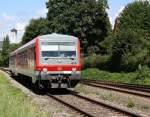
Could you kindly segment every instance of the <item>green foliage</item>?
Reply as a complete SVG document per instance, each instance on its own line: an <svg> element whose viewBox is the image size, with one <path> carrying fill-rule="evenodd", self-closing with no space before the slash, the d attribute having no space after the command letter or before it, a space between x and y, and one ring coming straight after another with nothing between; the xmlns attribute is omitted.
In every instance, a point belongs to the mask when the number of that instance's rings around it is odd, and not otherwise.
<svg viewBox="0 0 150 117"><path fill-rule="evenodd" d="M10 52L11 52L17 49L20 45L18 44L10 44L9 37L7 34L6 38L5 36L3 42L2 51L0 53L0 66L7 67L8 67L9 63L9 56Z"/></svg>
<svg viewBox="0 0 150 117"><path fill-rule="evenodd" d="M48 113L46 113L39 111L39 110L33 103L29 97L28 97L22 92L20 90L13 87L12 84L10 84L6 77L2 74L0 74L0 117L48 117Z"/></svg>
<svg viewBox="0 0 150 117"><path fill-rule="evenodd" d="M131 30L126 30L126 32L121 32L118 34L116 36L113 43L112 50L112 69L114 69L116 71L124 70L128 71L128 70L130 71L135 70L140 62L141 62L139 58L138 60L136 54L140 52L140 49L141 51L144 45L142 45L142 43L138 37L138 35L134 32Z"/></svg>
<svg viewBox="0 0 150 117"><path fill-rule="evenodd" d="M9 36L8 35L4 38L3 43L1 55L1 66L8 66L9 62L9 58L10 46Z"/></svg>
<svg viewBox="0 0 150 117"><path fill-rule="evenodd" d="M144 34L142 35L147 38L150 38L149 35L150 37L150 27L149 29L150 25L150 3L147 1L137 1L127 5L124 10L120 15L120 24L119 29L122 30L131 29L136 32L141 31L139 32Z"/></svg>
<svg viewBox="0 0 150 117"><path fill-rule="evenodd" d="M105 71L100 70L96 68L88 69L82 71L82 78L84 79L88 79L103 80L116 82L127 83L135 84L146 85L150 85L150 75L149 71L150 71L149 67L142 67L142 71L137 70L136 72L127 73L121 72L123 73L113 73Z"/></svg>
<svg viewBox="0 0 150 117"><path fill-rule="evenodd" d="M81 43L82 51L85 53L97 53L101 52L101 48L100 43L110 34L111 30L111 28L107 13L106 12L107 4L106 0L97 0L99 1L93 0L54 0L50 0L47 2L48 14L47 18L49 21L49 26L50 32L54 32L59 33L73 35L79 37L80 41L81 39Z"/></svg>
<svg viewBox="0 0 150 117"><path fill-rule="evenodd" d="M49 32L48 23L49 22L45 19L41 18L37 19L32 19L29 24L26 28L25 32L22 39L22 44L24 44L30 41L38 36L46 34Z"/></svg>
<svg viewBox="0 0 150 117"><path fill-rule="evenodd" d="M83 61L84 65L83 63L83 69L90 68L97 68L105 70L108 70L110 68L109 63L109 61L110 57L108 56L94 55L90 55L92 56L86 57L85 57Z"/></svg>
<svg viewBox="0 0 150 117"><path fill-rule="evenodd" d="M115 97L112 93L107 94L109 95L101 95L101 98L104 100L112 101L116 98Z"/></svg>
<svg viewBox="0 0 150 117"><path fill-rule="evenodd" d="M127 104L128 109L129 108L131 108L135 107L135 103L131 100L129 100Z"/></svg>
<svg viewBox="0 0 150 117"><path fill-rule="evenodd" d="M149 73L150 69L150 68L146 66L142 66L140 67L139 65L139 68L136 72L137 76L130 81L133 83L135 83L140 84L138 83L146 84L150 84L150 71Z"/></svg>
<svg viewBox="0 0 150 117"><path fill-rule="evenodd" d="M150 27L150 6L149 2L145 1L137 1L130 4L128 4L120 15L120 19L119 30L117 33L113 42L112 51L112 69L115 71L134 71L138 69L138 66L139 64L144 65L150 65L150 40Z"/></svg>
<svg viewBox="0 0 150 117"><path fill-rule="evenodd" d="M112 52L112 48L114 40L115 39L113 34L111 34L107 37L106 38L106 39L100 43L101 50L102 54L111 56Z"/></svg>
<svg viewBox="0 0 150 117"><path fill-rule="evenodd" d="M21 46L21 44L12 43L11 45L10 43L10 52L14 51L15 50Z"/></svg>

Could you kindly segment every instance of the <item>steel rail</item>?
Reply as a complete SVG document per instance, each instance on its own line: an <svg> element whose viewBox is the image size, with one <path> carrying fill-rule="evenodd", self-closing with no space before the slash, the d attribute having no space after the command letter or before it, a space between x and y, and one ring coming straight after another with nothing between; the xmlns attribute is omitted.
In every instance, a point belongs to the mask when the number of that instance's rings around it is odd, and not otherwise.
<svg viewBox="0 0 150 117"><path fill-rule="evenodd" d="M71 93L73 95L77 97L88 101L92 103L94 103L100 106L104 106L111 109L115 110L122 113L126 114L130 116L137 117L148 117L146 115L142 114L139 112L134 112L124 108L122 108L119 106L109 104L103 101L97 101L87 97L81 95L76 93L76 92L69 90Z"/></svg>
<svg viewBox="0 0 150 117"><path fill-rule="evenodd" d="M47 93L48 96L57 101L65 105L73 110L77 111L79 113L89 117L94 117L94 116L76 107L58 98L57 97L52 95L53 94Z"/></svg>
<svg viewBox="0 0 150 117"><path fill-rule="evenodd" d="M132 86L123 84L115 83L116 84L112 83L103 82L89 81L81 81L82 84L82 82L85 83L92 83L96 84L105 85L116 87L120 88L129 89L137 91L146 92L146 93L150 93L150 89L137 87L138 86Z"/></svg>
<svg viewBox="0 0 150 117"><path fill-rule="evenodd" d="M103 84L101 83L105 84L114 85L124 86L133 87L139 88L148 89L150 90L150 85L146 85L132 84L127 83L115 82L109 81L95 80L83 80L83 79L80 81L92 82L99 83Z"/></svg>
<svg viewBox="0 0 150 117"><path fill-rule="evenodd" d="M100 88L111 90L117 91L129 94L133 94L134 95L143 97L150 98L150 95L148 94L146 94L142 92L141 93L137 91L136 92L132 90L128 90L121 88L116 88L111 86L97 85L85 82L79 82L82 84L89 86Z"/></svg>
<svg viewBox="0 0 150 117"><path fill-rule="evenodd" d="M87 97L81 95L76 92L72 91L73 90L68 90L71 95L78 97L78 98L83 99L91 103L95 104L99 106L103 106L107 108L107 109L111 109L117 112L119 112L123 114L125 114L129 116L136 117L149 117L145 115L140 112L135 111L131 111L125 108L111 104L107 103L103 101L97 101ZM79 113L89 117L95 117L89 113L82 110L64 101L49 93L47 93L48 96L57 101L76 111L79 112Z"/></svg>

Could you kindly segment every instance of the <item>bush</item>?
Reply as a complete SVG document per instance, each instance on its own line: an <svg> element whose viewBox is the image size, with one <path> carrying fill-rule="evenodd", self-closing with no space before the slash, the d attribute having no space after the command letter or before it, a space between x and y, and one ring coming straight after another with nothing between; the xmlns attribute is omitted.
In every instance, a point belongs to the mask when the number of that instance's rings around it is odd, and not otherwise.
<svg viewBox="0 0 150 117"><path fill-rule="evenodd" d="M135 84L146 85L150 85L150 68L146 67L148 66L142 66L144 67L139 66L139 70L135 71L137 72L126 73L122 72L123 73L113 73L106 71L104 71L94 68L87 69L82 71L82 78L84 79L88 79L103 80L116 82L129 83Z"/></svg>
<svg viewBox="0 0 150 117"><path fill-rule="evenodd" d="M149 85L150 83L150 68L147 66L143 66L139 65L139 68L136 72L136 77L131 80L131 83L142 84Z"/></svg>
<svg viewBox="0 0 150 117"><path fill-rule="evenodd" d="M132 72L137 70L138 69L138 65L140 64L144 65L149 64L150 60L149 58L150 52L150 47L149 49L150 44L149 41L142 37L141 30L136 31L129 29L124 31L117 33L115 37L115 38L112 44L112 55L111 59L112 67L113 70L118 72L119 71Z"/></svg>
<svg viewBox="0 0 150 117"><path fill-rule="evenodd" d="M146 66L144 65L149 65L150 61L149 60L149 50L145 48L145 50L143 47L143 49L139 51L134 55L133 55L130 53L125 54L122 58L121 67L122 70L127 71L133 71L137 70L139 65Z"/></svg>
<svg viewBox="0 0 150 117"><path fill-rule="evenodd" d="M129 73L131 74L117 73L112 73L107 71L103 71L95 68L90 69L92 68L88 69L82 71L82 78L87 79L103 80L109 81L120 82L126 82L127 81L128 82L130 78L134 77L136 77L132 75L134 74Z"/></svg>
<svg viewBox="0 0 150 117"><path fill-rule="evenodd" d="M107 70L110 68L109 62L109 58L111 57L104 55L106 56L97 56L95 62L95 67L100 69Z"/></svg>
<svg viewBox="0 0 150 117"><path fill-rule="evenodd" d="M144 65L150 65L150 40L150 15L150 3L147 1L135 1L135 2L128 4L119 16L119 25L117 26L117 30L114 36L115 39L113 40L112 45L112 69L118 72L122 71L129 72L136 71L138 67L139 64Z"/></svg>
<svg viewBox="0 0 150 117"><path fill-rule="evenodd" d="M95 55L87 57L86 57L82 59L83 63L82 65L83 69L90 68L97 68L107 70L110 68L109 63L109 59L110 57L106 55L103 56L99 55Z"/></svg>

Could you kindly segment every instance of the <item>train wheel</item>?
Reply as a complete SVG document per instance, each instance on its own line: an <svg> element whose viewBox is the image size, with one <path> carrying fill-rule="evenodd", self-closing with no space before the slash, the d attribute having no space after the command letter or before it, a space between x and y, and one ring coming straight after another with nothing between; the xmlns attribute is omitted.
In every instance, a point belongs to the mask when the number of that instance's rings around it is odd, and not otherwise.
<svg viewBox="0 0 150 117"><path fill-rule="evenodd" d="M33 85L33 91L38 94L42 94L41 93L43 89L41 86L39 81L38 81L34 84Z"/></svg>
<svg viewBox="0 0 150 117"><path fill-rule="evenodd" d="M42 81L41 83L43 88L46 89L50 89L51 88L51 84L50 81L49 81L45 80L47 81Z"/></svg>

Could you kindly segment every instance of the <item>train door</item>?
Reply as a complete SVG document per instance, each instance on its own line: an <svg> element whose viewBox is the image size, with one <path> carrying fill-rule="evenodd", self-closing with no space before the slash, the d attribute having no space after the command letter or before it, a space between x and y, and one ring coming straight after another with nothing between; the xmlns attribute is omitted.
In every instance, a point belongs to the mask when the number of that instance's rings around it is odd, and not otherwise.
<svg viewBox="0 0 150 117"><path fill-rule="evenodd" d="M28 58L28 66L29 70L34 71L35 65L35 47L33 47L29 49Z"/></svg>

